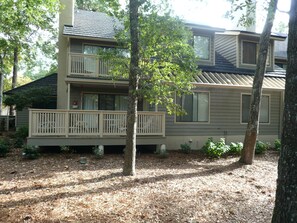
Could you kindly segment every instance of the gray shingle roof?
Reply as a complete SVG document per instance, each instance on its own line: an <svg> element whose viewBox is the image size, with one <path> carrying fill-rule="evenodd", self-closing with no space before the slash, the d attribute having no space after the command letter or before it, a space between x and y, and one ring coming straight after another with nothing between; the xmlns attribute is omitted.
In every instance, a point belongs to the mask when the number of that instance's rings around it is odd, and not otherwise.
<svg viewBox="0 0 297 223"><path fill-rule="evenodd" d="M56 96L57 94L57 73L53 73L42 78L36 80L24 85L18 87L5 92L4 93L4 94L9 95L24 91L32 88L45 87L50 87L52 96Z"/></svg>
<svg viewBox="0 0 297 223"><path fill-rule="evenodd" d="M95 38L110 39L114 39L115 33L115 28L120 28L121 26L118 20L104 13L98 12L89 11L81 10L76 10L74 16L74 25L72 26L64 26L63 34L65 35L85 37Z"/></svg>

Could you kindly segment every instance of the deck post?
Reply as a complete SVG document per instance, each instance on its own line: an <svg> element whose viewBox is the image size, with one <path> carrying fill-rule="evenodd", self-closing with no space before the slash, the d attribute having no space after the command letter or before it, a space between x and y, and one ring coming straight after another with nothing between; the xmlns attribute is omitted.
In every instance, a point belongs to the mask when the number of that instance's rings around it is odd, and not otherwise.
<svg viewBox="0 0 297 223"><path fill-rule="evenodd" d="M164 112L162 115L162 136L165 137L165 128L166 120L165 122L166 116Z"/></svg>
<svg viewBox="0 0 297 223"><path fill-rule="evenodd" d="M65 114L65 135L67 139L69 136L69 110L67 110Z"/></svg>
<svg viewBox="0 0 297 223"><path fill-rule="evenodd" d="M33 126L32 117L32 111L29 107L28 111L29 109L29 135L27 136L32 137L32 124Z"/></svg>
<svg viewBox="0 0 297 223"><path fill-rule="evenodd" d="M99 124L98 122L99 126L99 132L101 139L103 136L103 128L104 130L103 126L104 124L103 113L102 110L99 114Z"/></svg>

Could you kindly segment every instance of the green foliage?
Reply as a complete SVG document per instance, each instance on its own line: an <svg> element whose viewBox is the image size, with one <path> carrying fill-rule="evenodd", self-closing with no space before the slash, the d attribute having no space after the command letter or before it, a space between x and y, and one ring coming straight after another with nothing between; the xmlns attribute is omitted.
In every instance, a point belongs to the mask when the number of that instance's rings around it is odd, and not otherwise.
<svg viewBox="0 0 297 223"><path fill-rule="evenodd" d="M19 148L23 146L29 133L29 129L28 126L21 126L23 127L19 127L16 131L16 132L14 136L14 146L17 148Z"/></svg>
<svg viewBox="0 0 297 223"><path fill-rule="evenodd" d="M28 137L29 130L28 126L23 126L19 127L16 131L15 136L16 138L20 138L24 140Z"/></svg>
<svg viewBox="0 0 297 223"><path fill-rule="evenodd" d="M241 142L236 143L232 142L230 144L228 153L230 154L234 154L239 155L241 152L243 148L243 143Z"/></svg>
<svg viewBox="0 0 297 223"><path fill-rule="evenodd" d="M281 140L280 139L276 139L274 142L274 149L278 151L282 150L281 149Z"/></svg>
<svg viewBox="0 0 297 223"><path fill-rule="evenodd" d="M217 142L215 142L214 143L213 138L209 138L205 144L202 148L202 150L208 157L213 158L220 158L221 156L229 151L229 146L225 144L225 140L226 139L222 138Z"/></svg>
<svg viewBox="0 0 297 223"><path fill-rule="evenodd" d="M258 141L256 143L255 154L262 154L266 152L270 145L268 144L270 143L265 143L261 141L256 140Z"/></svg>
<svg viewBox="0 0 297 223"><path fill-rule="evenodd" d="M29 159L37 159L39 156L40 155L38 151L39 149L39 147L37 146L24 145L22 148L22 154L24 158Z"/></svg>
<svg viewBox="0 0 297 223"><path fill-rule="evenodd" d="M180 107L175 104L173 94L181 95L189 93L193 87L191 83L196 75L199 73L197 69L197 63L198 59L195 54L192 44L192 33L185 25L183 21L177 17L172 16L170 9L166 4L153 5L152 1L143 1L140 6L139 11L139 58L137 72L140 87L134 90L137 95L152 104L162 104L170 114L176 112L180 112ZM117 32L116 37L119 48L112 51L99 52L99 55L105 59L110 59L112 69L110 72L114 79L128 78L130 70L130 54L132 58L131 45L131 39L129 25L129 12L124 10L115 14L123 22L116 25Z"/></svg>
<svg viewBox="0 0 297 223"><path fill-rule="evenodd" d="M8 140L2 139L0 139L0 157L5 157L7 153L8 153L10 148L10 144Z"/></svg>
<svg viewBox="0 0 297 223"><path fill-rule="evenodd" d="M62 145L61 147L60 145L60 151L63 153L67 153L65 154L70 153L71 150L69 146Z"/></svg>
<svg viewBox="0 0 297 223"><path fill-rule="evenodd" d="M52 89L49 87L34 87L36 88L31 88L27 90L24 90L20 92L16 93L5 98L4 103L4 104L8 106L15 105L17 110L21 110L26 107L30 107L33 105L45 106L50 103L50 98L52 94Z"/></svg>
<svg viewBox="0 0 297 223"><path fill-rule="evenodd" d="M190 144L186 143L182 144L180 146L182 152L186 154L189 154L191 150L191 148Z"/></svg>
<svg viewBox="0 0 297 223"><path fill-rule="evenodd" d="M165 146L161 145L161 147L156 151L156 155L157 154L159 158L164 159L164 158L168 158L168 153Z"/></svg>
<svg viewBox="0 0 297 223"><path fill-rule="evenodd" d="M96 158L100 159L104 157L104 150L103 146L97 146L93 147L93 152Z"/></svg>

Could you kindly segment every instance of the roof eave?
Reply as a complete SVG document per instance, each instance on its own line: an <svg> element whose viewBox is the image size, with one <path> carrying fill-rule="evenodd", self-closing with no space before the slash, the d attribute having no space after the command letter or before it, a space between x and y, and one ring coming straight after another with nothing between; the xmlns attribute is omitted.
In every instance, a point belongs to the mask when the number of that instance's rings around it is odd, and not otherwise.
<svg viewBox="0 0 297 223"><path fill-rule="evenodd" d="M107 38L99 37L85 36L79 35L67 34L63 34L63 36L70 38L82 39L87 40L94 40L114 42L116 43L117 42L115 38Z"/></svg>

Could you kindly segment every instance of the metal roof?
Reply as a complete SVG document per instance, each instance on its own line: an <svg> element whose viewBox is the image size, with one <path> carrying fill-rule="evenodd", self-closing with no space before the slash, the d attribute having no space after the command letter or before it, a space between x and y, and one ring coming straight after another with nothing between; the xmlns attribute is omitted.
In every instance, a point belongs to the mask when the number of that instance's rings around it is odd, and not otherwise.
<svg viewBox="0 0 297 223"><path fill-rule="evenodd" d="M201 74L196 76L195 83L193 84L198 85L211 86L220 87L224 87L245 88L251 88L253 83L253 80L254 76L250 75L246 75L229 73L207 72L202 72ZM285 78L281 77L265 76L263 84L263 89L284 90L285 88Z"/></svg>

